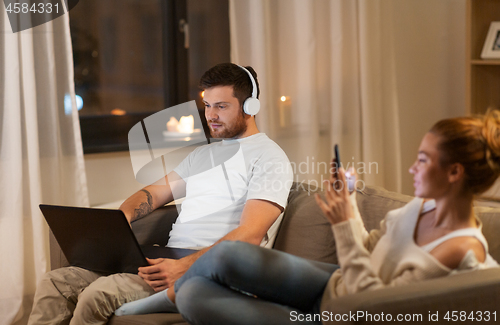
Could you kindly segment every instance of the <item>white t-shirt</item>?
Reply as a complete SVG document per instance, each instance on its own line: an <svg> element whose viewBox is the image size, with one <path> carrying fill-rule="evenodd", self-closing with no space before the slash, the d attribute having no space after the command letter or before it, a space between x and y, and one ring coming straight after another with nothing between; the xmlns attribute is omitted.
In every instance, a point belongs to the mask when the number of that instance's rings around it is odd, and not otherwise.
<svg viewBox="0 0 500 325"><path fill-rule="evenodd" d="M289 192L293 179L293 172L287 156L281 148L263 133L259 133L254 135L240 139L224 140L197 148L173 170L186 182L186 196L181 206L181 211L170 233L170 238L167 246L184 248L205 247L212 245L222 237L239 226L242 212L246 201L252 199L266 200L278 204L285 209ZM273 244L282 215L276 222L272 225L261 245L269 247Z"/></svg>

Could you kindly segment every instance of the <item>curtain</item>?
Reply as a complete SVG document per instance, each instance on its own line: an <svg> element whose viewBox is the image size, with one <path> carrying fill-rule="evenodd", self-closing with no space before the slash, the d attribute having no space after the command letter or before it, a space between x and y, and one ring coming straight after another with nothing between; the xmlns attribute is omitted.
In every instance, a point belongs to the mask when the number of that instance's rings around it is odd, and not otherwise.
<svg viewBox="0 0 500 325"><path fill-rule="evenodd" d="M308 0L230 0L231 60L241 65L251 65L256 69L261 89L262 110L257 116L257 123L260 130L270 135L287 153L294 167L296 181L307 181L318 184L327 177L326 167L332 156L334 143L339 145L343 165L355 167L363 184L381 186L394 191L412 193L411 177L406 171L415 157L420 139L437 119L453 115L462 115L466 108L460 99L465 85L454 80L464 71L463 38L464 13L464 0ZM408 112L407 107L419 106L418 111ZM412 92L408 90L409 80L414 80ZM452 48L463 52L449 53ZM410 121L405 117L419 115Z"/></svg>
<svg viewBox="0 0 500 325"><path fill-rule="evenodd" d="M50 269L49 254L49 229L37 206L42 203L52 204L88 206L88 197L78 116L74 90L72 53L68 14L40 26L17 33L12 32L4 6L0 5L0 25L2 29L0 36L0 258L0 324L25 324L29 315L36 286L42 275Z"/></svg>

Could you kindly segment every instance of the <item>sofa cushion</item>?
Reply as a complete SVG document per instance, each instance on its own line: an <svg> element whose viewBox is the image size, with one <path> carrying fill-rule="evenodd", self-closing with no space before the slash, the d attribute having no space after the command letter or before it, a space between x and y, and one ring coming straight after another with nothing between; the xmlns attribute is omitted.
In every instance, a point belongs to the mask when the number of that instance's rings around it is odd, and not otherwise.
<svg viewBox="0 0 500 325"><path fill-rule="evenodd" d="M292 186L283 218L273 248L282 251L298 256L318 261L337 264L337 261L334 238L329 223L325 218L315 201L314 195L318 193L323 196L323 190L302 183L294 183Z"/></svg>
<svg viewBox="0 0 500 325"><path fill-rule="evenodd" d="M482 231L488 243L490 256L491 255L496 261L500 261L500 237L498 236L498 232L500 228L500 208L475 207L474 211L483 224L483 228Z"/></svg>

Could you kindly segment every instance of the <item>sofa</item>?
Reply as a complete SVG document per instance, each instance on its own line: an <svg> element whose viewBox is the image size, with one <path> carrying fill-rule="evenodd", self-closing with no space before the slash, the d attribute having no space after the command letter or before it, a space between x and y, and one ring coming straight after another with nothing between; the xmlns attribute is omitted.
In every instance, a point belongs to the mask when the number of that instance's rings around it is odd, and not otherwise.
<svg viewBox="0 0 500 325"><path fill-rule="evenodd" d="M458 321L462 324L476 323L480 316L485 320L488 311L491 324L500 320L500 268L496 268L465 273L417 283L402 287L388 288L341 297L329 306L328 310L322 311L322 321L325 325L339 320L347 324L379 324L391 321L408 322L410 319L421 324L432 324ZM330 226L315 203L314 193L323 194L322 190L302 183L294 183L291 189L286 209L274 245L274 249L310 259L330 263L337 263L335 243ZM375 187L368 187L357 190L357 204L368 230L377 228L387 211L401 207L413 198ZM168 234L177 216L176 206L166 206L155 211L151 214L132 223L133 230L140 244L166 244ZM500 208L475 207L476 213L483 223L483 232L489 244L490 254L500 262ZM138 324L155 324L160 325L187 324L180 314L162 314L112 317L108 324L113 325ZM51 260L53 269L68 265L56 242L51 238Z"/></svg>

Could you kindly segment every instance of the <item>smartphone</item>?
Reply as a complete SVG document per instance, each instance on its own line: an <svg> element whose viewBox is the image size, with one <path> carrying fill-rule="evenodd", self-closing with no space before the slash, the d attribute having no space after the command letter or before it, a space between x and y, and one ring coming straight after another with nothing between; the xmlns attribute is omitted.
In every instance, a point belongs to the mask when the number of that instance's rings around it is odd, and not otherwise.
<svg viewBox="0 0 500 325"><path fill-rule="evenodd" d="M338 180L338 168L342 167L341 166L341 163L338 144L334 144L334 153L336 165L334 170L335 176ZM346 180L348 188L348 189L350 193L354 191L355 183L355 177L352 175L347 171L346 172Z"/></svg>
<svg viewBox="0 0 500 325"><path fill-rule="evenodd" d="M339 152L339 149L338 144L335 144L334 149L334 153L336 165L335 168L335 173L338 180L337 170L341 167L340 163L341 164Z"/></svg>

